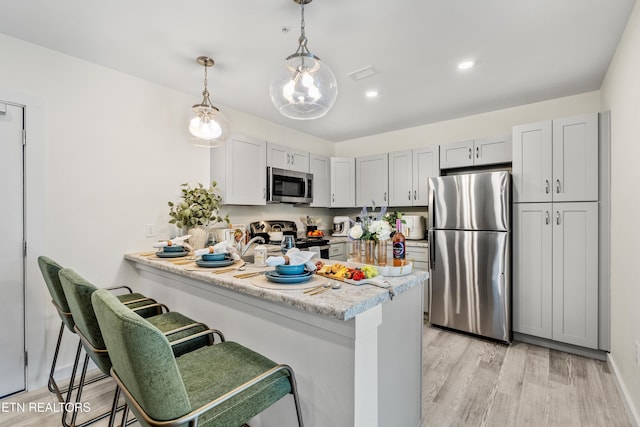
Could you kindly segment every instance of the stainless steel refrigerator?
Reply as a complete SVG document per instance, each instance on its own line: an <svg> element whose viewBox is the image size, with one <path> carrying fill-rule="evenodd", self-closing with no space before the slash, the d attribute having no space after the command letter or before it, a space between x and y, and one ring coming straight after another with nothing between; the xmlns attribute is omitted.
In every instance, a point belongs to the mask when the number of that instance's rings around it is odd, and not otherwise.
<svg viewBox="0 0 640 427"><path fill-rule="evenodd" d="M506 342L511 340L511 220L510 195L511 185L509 172L499 171L446 176L429 178L429 224L430 276L429 321L434 324Z"/></svg>

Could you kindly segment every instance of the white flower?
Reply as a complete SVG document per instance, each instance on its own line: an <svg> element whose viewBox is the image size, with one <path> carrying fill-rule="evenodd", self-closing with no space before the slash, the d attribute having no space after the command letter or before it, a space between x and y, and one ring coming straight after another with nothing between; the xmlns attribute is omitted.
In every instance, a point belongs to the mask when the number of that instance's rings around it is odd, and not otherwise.
<svg viewBox="0 0 640 427"><path fill-rule="evenodd" d="M357 224L350 228L349 232L349 236L353 239L359 239L363 236L363 231L362 227L358 224Z"/></svg>
<svg viewBox="0 0 640 427"><path fill-rule="evenodd" d="M377 240L382 241L389 240L391 231L389 224L385 221L381 220L375 220L370 223L369 228L370 233L376 235Z"/></svg>

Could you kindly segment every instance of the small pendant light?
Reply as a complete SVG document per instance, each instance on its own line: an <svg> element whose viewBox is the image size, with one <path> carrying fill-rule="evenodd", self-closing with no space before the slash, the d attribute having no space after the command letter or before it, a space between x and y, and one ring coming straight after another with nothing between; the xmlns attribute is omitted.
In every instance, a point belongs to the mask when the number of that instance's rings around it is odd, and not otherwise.
<svg viewBox="0 0 640 427"><path fill-rule="evenodd" d="M193 105L192 109L195 113L189 124L189 131L192 136L191 141L194 145L206 147L217 147L222 145L227 139L229 135L229 126L228 121L218 108L211 104L207 87L207 69L214 66L214 60L205 56L201 56L197 58L197 62L204 66L204 89L202 93L203 99L200 104Z"/></svg>
<svg viewBox="0 0 640 427"><path fill-rule="evenodd" d="M320 118L328 113L335 103L338 91L336 78L330 68L316 56L308 50L305 32L304 5L310 3L312 0L292 0L296 3L301 5L301 34L299 38L299 46L295 53L286 58L284 65L273 74L270 83L270 94L272 102L282 115L292 119L305 120Z"/></svg>

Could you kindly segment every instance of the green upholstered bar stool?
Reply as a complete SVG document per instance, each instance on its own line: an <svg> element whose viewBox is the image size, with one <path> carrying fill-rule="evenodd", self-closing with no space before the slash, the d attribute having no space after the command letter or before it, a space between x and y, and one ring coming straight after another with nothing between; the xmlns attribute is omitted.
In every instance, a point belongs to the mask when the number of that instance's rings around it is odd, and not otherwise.
<svg viewBox="0 0 640 427"><path fill-rule="evenodd" d="M62 269L59 273L60 280L75 324L74 329L80 339L86 354L80 380L80 385L76 394L76 404L81 401L83 382L89 362L89 357L103 373L109 375L111 366L110 354L106 347L92 307L91 295L99 289L70 269ZM167 339L177 342L172 349L179 355L213 343L215 337L206 325L197 322L177 312L169 312L149 317L145 317L143 321L159 329ZM114 422L116 413L118 409L117 404L120 393L120 388L116 387L111 411L100 415L79 425L86 425L110 415L110 427ZM73 411L71 423L67 424L67 413L63 412L62 422L64 426L76 425L77 411ZM147 310L145 306L136 308L129 305L130 309L142 314ZM220 340L225 341L221 331L213 331L219 336ZM69 402L71 393L67 394L67 402ZM106 288L105 292L110 293Z"/></svg>
<svg viewBox="0 0 640 427"><path fill-rule="evenodd" d="M107 292L99 289L92 297L95 313L112 360L111 375L122 389L127 403L142 426L198 426L202 427L225 426L240 426L288 394L292 393L299 426L303 424L294 373L289 366L277 364L263 356L234 342L227 341L213 346L203 347L179 357L175 356L166 337L154 326L140 317Z"/></svg>
<svg viewBox="0 0 640 427"><path fill-rule="evenodd" d="M57 342L51 365L48 386L49 391L56 394L57 398L61 402L65 401L66 395L69 391L68 387L61 390L54 378L55 369L64 331L67 330L75 334L74 329L75 324L72 317L58 274L63 267L53 260L45 256L38 257L38 264L52 299L52 303L56 309L61 321ZM143 305L150 305L148 314L152 313L157 314L161 313L161 308L155 300L146 297L139 293L133 293L129 287L125 286L110 288L112 291L120 290L128 292L117 296L119 300L126 304L131 304L137 307ZM72 373L76 371L79 362L82 346L79 340L78 343ZM103 379L105 375L90 379L87 384Z"/></svg>

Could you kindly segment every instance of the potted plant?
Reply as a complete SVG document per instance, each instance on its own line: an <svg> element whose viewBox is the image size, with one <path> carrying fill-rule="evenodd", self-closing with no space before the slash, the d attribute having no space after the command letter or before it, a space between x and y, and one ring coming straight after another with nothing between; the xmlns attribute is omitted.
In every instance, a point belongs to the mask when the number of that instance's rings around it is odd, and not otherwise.
<svg viewBox="0 0 640 427"><path fill-rule="evenodd" d="M195 187L191 187L188 183L181 184L182 201L175 203L171 201L167 202L170 208L169 216L171 217L170 224L175 224L179 229L186 228L187 233L191 235L189 242L195 249L203 248L206 242L207 232L206 227L211 224L224 221L228 224L229 220L228 214L223 218L220 213L220 208L222 204L222 198L218 193L216 181L213 181L209 188L204 187L200 182Z"/></svg>

